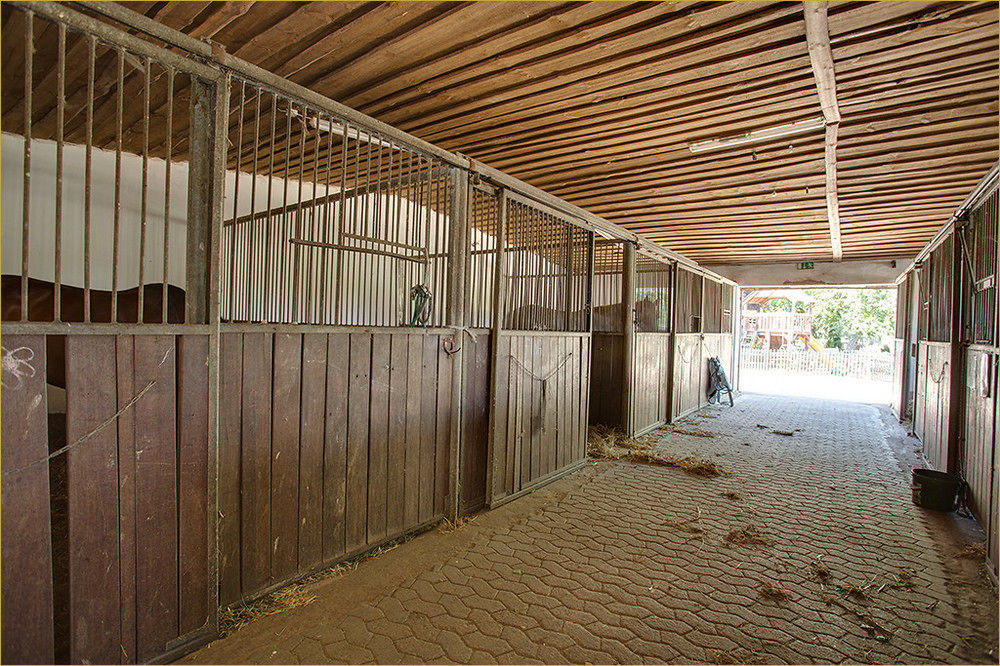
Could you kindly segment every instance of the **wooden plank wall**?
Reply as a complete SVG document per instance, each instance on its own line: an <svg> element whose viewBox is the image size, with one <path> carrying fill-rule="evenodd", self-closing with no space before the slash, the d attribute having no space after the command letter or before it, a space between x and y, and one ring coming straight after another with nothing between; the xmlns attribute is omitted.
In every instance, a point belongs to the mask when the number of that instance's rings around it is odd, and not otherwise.
<svg viewBox="0 0 1000 666"><path fill-rule="evenodd" d="M923 454L931 468L941 471L947 471L949 439L949 416L951 369L950 365L951 345L947 343L921 342L925 361L923 365L925 371L920 374L924 382L923 391L920 438L923 444Z"/></svg>
<svg viewBox="0 0 1000 666"><path fill-rule="evenodd" d="M208 442L208 335L70 335L65 337L65 458L57 457L46 465L45 382L47 370L43 336L5 336L3 347L33 366L14 390L5 365L4 472L32 463L31 467L4 477L4 511L17 510L19 515L4 522L4 543L20 545L4 562L5 604L18 603L4 617L4 659L13 662L45 655L74 663L145 663L210 631L211 595L208 539L210 514ZM50 525L49 468L65 470L52 494L52 506L65 506L66 517ZM21 404L28 392L42 400ZM26 413L23 419L9 418L20 411ZM8 644L7 631L16 632ZM52 414L53 424L63 418Z"/></svg>
<svg viewBox="0 0 1000 666"><path fill-rule="evenodd" d="M903 412L903 370L905 358L906 341L900 337L894 340L893 350L894 356L893 369L891 409L896 416L901 419Z"/></svg>
<svg viewBox="0 0 1000 666"><path fill-rule="evenodd" d="M968 485L967 497L970 508L988 535L996 519L990 512L992 496L996 434L994 422L996 379L990 369L996 350L977 346L967 349L965 391L964 432L961 471Z"/></svg>
<svg viewBox="0 0 1000 666"><path fill-rule="evenodd" d="M674 348L672 410L671 418L675 419L699 408L700 404L700 388L702 376L701 366L702 354L702 337L700 333L675 334Z"/></svg>
<svg viewBox="0 0 1000 666"><path fill-rule="evenodd" d="M633 425L636 432L648 430L669 420L669 363L672 350L672 339L670 333L648 333L636 332L635 349L636 357L633 392ZM592 403L601 401L592 399Z"/></svg>
<svg viewBox="0 0 1000 666"><path fill-rule="evenodd" d="M46 345L44 336L3 335L2 351L2 442L2 527L0 560L2 564L2 634L0 658L4 663L54 663L52 568L50 532L49 467L44 462L48 454L46 390Z"/></svg>
<svg viewBox="0 0 1000 666"><path fill-rule="evenodd" d="M220 604L225 605L250 598L319 567L350 556L444 516L447 491L451 418L451 359L442 347L442 335L396 329L376 332L225 332L221 338L220 453Z"/></svg>
<svg viewBox="0 0 1000 666"><path fill-rule="evenodd" d="M620 428L624 426L621 401L623 369L623 335L619 333L603 333L593 332L591 342L592 356L591 379L589 388L591 409L589 415L589 424Z"/></svg>
<svg viewBox="0 0 1000 666"><path fill-rule="evenodd" d="M504 332L500 339L496 384L492 504L525 490L585 461L590 372L590 334L554 333Z"/></svg>
<svg viewBox="0 0 1000 666"><path fill-rule="evenodd" d="M463 381L463 391L464 399L462 448L460 458L461 479L460 506L460 515L467 515L483 508L486 498L486 475L489 431L490 387L490 365L491 331L485 330L475 330L476 340L471 340L467 335L464 344L465 371Z"/></svg>

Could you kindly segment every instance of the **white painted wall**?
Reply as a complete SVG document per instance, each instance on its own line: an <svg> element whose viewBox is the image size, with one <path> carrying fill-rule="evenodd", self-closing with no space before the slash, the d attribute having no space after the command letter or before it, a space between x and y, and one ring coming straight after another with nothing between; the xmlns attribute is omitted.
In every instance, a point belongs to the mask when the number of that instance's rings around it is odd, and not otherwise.
<svg viewBox="0 0 1000 666"><path fill-rule="evenodd" d="M832 262L814 262L814 269L799 270L797 263L774 263L719 265L705 265L704 267L734 281L742 287L841 286L873 286L892 287L895 280L910 262L912 258L899 258L894 260L867 260Z"/></svg>
<svg viewBox="0 0 1000 666"><path fill-rule="evenodd" d="M48 281L54 281L56 176L56 143L45 140L31 141L29 260L29 276ZM91 198L91 288L110 291L112 284L115 177L116 154L112 151L92 150ZM21 275L24 140L20 135L0 134L0 268L4 274ZM85 147L64 143L62 198L62 283L83 287ZM119 290L138 286L142 191L142 158L125 152L122 156L119 235ZM161 282L163 265L163 237L166 191L166 164L163 159L148 159L147 174L145 282ZM185 275L188 163L171 163L169 224L170 228L169 283L184 287ZM251 211L251 193L255 194L253 210L266 210L268 179L259 175L254 193L250 174L240 173L239 214ZM224 215L232 217L235 201L237 173L231 171L226 174ZM281 202L284 182L276 178L271 181L272 206ZM298 181L289 181L288 202L298 202ZM302 199L314 197L312 183L302 182Z"/></svg>

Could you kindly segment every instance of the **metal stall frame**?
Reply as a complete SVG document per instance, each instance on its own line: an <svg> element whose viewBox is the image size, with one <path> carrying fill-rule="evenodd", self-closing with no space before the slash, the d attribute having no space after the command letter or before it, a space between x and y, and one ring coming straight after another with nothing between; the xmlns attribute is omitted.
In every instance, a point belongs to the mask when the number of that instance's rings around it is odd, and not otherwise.
<svg viewBox="0 0 1000 666"><path fill-rule="evenodd" d="M132 10L112 2L33 2L11 0L10 6L94 36L108 44L160 61L192 76L192 146L189 170L186 281L187 324L124 323L10 322L4 325L6 335L164 335L199 334L208 336L208 514L219 516L221 355L223 333L251 332L270 334L295 333L353 334L415 333L413 328L287 323L222 323L221 316L223 206L229 124L230 83L236 81L247 82L328 114L439 163L450 181L449 236L447 277L448 291L443 325L417 328L424 336L452 336L452 355L447 491L443 514L412 528L417 531L443 518L457 520L461 491L464 397L467 381L464 345L469 334L468 306L470 188L493 187L500 205L493 297L488 462L496 456L494 432L498 347L503 328L501 308L504 287L503 256L508 202L516 201L539 210L588 233L585 328L571 335L590 338L593 327L594 242L597 235L622 241L633 258L637 248L676 268L680 266L703 277L735 284L705 269L684 256L661 247L617 225L467 156L449 152L231 55L218 44L185 35ZM155 661L169 661L210 641L218 632L220 545L219 520L207 522L209 550L208 556L209 622L203 627L173 639ZM487 506L499 505L580 468L586 461L585 440L582 457L502 498L494 495L493 464L487 465ZM255 597L310 572L303 571L255 592ZM590 406L587 392L580 397L584 423ZM364 548L346 553L345 558L378 546L370 542ZM28 229L28 213L25 209L24 227ZM552 333L534 332L542 338Z"/></svg>

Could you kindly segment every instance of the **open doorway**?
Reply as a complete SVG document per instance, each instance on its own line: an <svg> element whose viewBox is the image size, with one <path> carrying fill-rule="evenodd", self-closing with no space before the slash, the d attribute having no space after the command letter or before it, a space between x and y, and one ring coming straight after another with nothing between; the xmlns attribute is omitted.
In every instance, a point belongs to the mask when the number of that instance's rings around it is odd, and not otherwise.
<svg viewBox="0 0 1000 666"><path fill-rule="evenodd" d="M807 289L775 288L771 289L742 289L741 294L742 316L739 382L739 390L747 392L814 397L870 403L889 404L892 400L896 290L892 288L825 288Z"/></svg>

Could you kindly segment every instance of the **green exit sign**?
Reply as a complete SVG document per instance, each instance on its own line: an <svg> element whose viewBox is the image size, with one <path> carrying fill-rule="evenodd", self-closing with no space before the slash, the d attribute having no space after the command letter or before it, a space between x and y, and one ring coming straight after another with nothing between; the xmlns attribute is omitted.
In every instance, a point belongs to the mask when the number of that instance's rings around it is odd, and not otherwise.
<svg viewBox="0 0 1000 666"><path fill-rule="evenodd" d="M798 262L798 270L809 270L814 269L814 262Z"/></svg>

